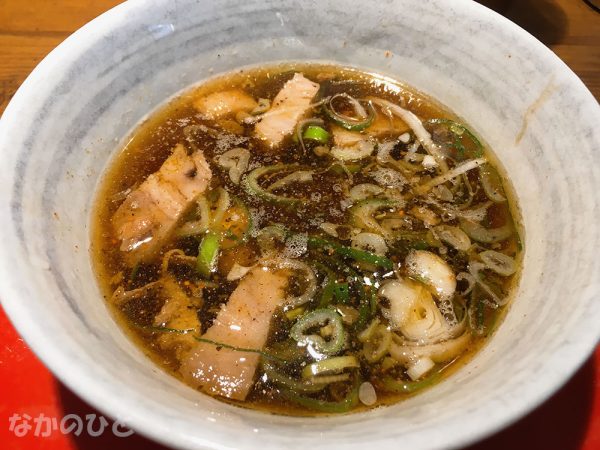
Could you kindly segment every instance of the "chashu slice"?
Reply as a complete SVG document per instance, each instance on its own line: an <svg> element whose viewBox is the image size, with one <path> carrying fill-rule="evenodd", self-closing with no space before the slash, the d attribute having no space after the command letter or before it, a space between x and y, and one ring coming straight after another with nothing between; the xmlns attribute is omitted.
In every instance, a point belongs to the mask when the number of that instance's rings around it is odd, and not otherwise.
<svg viewBox="0 0 600 450"><path fill-rule="evenodd" d="M274 148L278 146L286 136L292 135L299 121L304 117L311 107L311 104L319 89L319 84L313 82L305 77L300 73L295 73L292 79L288 80L273 100L271 109L265 113L262 119L255 126L255 134L260 139L270 148Z"/></svg>
<svg viewBox="0 0 600 450"><path fill-rule="evenodd" d="M133 265L154 255L170 236L180 218L206 189L212 176L211 171L202 152L198 151L188 154L184 146L179 143L157 172L153 173L138 187L126 197L113 216L112 224L120 244L120 250L125 253L125 258L129 265Z"/></svg>
<svg viewBox="0 0 600 450"><path fill-rule="evenodd" d="M273 314L284 302L288 277L281 272L274 272L270 269L258 267L248 273L241 281L217 316L213 324L201 338L240 348L263 349L266 343ZM213 395L217 395L237 400L245 400L254 384L255 375L259 362L259 355L255 353L238 351L199 341L182 361L180 372L185 380L191 385Z"/></svg>

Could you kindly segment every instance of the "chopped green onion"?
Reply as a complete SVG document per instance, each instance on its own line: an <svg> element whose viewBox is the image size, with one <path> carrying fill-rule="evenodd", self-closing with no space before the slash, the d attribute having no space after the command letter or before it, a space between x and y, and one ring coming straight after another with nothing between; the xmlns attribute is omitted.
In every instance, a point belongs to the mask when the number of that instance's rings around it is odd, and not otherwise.
<svg viewBox="0 0 600 450"><path fill-rule="evenodd" d="M329 358L310 364L302 370L302 377L306 379L315 376L326 374L336 374L341 372L348 368L356 368L360 367L358 359L352 355L345 356L341 356Z"/></svg>
<svg viewBox="0 0 600 450"><path fill-rule="evenodd" d="M292 321L304 313L305 309L302 305L285 313L286 318L290 321Z"/></svg>
<svg viewBox="0 0 600 450"><path fill-rule="evenodd" d="M377 327L380 323L380 322L379 318L375 318L365 329L358 334L358 340L363 343L369 340L373 335Z"/></svg>
<svg viewBox="0 0 600 450"><path fill-rule="evenodd" d="M512 235L514 230L510 223L508 223L498 228L488 229L477 223L463 218L459 218L460 228L472 239L479 242L488 243L493 243L502 241L508 238Z"/></svg>
<svg viewBox="0 0 600 450"><path fill-rule="evenodd" d="M330 280L325 286L321 294L321 299L319 303L319 308L324 308L328 306L331 302L333 300L334 294L335 284L336 284L334 280Z"/></svg>
<svg viewBox="0 0 600 450"><path fill-rule="evenodd" d="M363 344L363 355L369 363L373 363L381 359L387 354L392 341L392 335L389 329L384 324L377 324L369 337Z"/></svg>
<svg viewBox="0 0 600 450"><path fill-rule="evenodd" d="M354 288L356 292L359 301L358 312L358 319L353 325L359 330L363 329L371 318L375 310L376 305L373 304L373 296L368 296L362 278L357 271L350 266L335 258L330 257L326 260L340 272L348 274L347 279ZM357 256L356 261L365 261L362 257L366 255L355 255L353 256ZM360 251L359 250L343 247L342 252L337 254L344 256L344 249ZM381 258L366 251L369 257L373 257ZM391 265L393 266L392 262L388 260ZM325 241L329 243L331 241Z"/></svg>
<svg viewBox="0 0 600 450"><path fill-rule="evenodd" d="M342 128L352 131L360 131L370 126L375 118L375 110L371 102L367 102L368 113L365 112L363 107L359 101L347 94L335 94L323 107L323 111L327 117ZM338 98L345 98L353 107L358 116L359 109L363 117L351 117L336 111L333 105L334 100Z"/></svg>
<svg viewBox="0 0 600 450"><path fill-rule="evenodd" d="M470 294L470 303L469 307L471 311L469 318L470 323L473 333L479 336L488 336L493 331L499 316L499 310L490 306L490 303L483 299L486 297L479 285L477 285ZM473 324L473 320L476 322Z"/></svg>
<svg viewBox="0 0 600 450"><path fill-rule="evenodd" d="M297 165L275 164L277 165L265 166L255 169L246 176L243 181L243 185L245 189L250 195L254 195L264 200L282 204L294 204L299 202L303 199L297 198L293 198L277 195L270 192L266 189L262 188L259 183L259 178L265 175L297 169L301 167Z"/></svg>
<svg viewBox="0 0 600 450"><path fill-rule="evenodd" d="M327 170L331 171L337 175L354 174L358 173L362 169L362 165L359 163L348 163L334 162Z"/></svg>
<svg viewBox="0 0 600 450"><path fill-rule="evenodd" d="M386 391L396 393L409 394L430 386L436 382L441 377L441 371L439 371L422 380L412 381L397 380L391 377L384 377L379 383Z"/></svg>
<svg viewBox="0 0 600 450"><path fill-rule="evenodd" d="M349 283L335 283L333 289L333 296L337 304L338 303L342 303L344 304L348 302L350 298L349 289Z"/></svg>
<svg viewBox="0 0 600 450"><path fill-rule="evenodd" d="M134 282L135 282L136 279L138 274L141 267L141 263L139 262L137 262L132 269L129 278L129 282L130 284Z"/></svg>
<svg viewBox="0 0 600 450"><path fill-rule="evenodd" d="M396 201L383 198L368 198L355 203L349 210L354 224L358 227L383 236L388 237L389 233L381 226L373 216L381 209L400 208L402 203Z"/></svg>
<svg viewBox="0 0 600 450"><path fill-rule="evenodd" d="M371 315L375 315L377 311L378 304L377 299L377 291L374 286L369 286L368 290L370 294L369 299L369 303L371 311Z"/></svg>
<svg viewBox="0 0 600 450"><path fill-rule="evenodd" d="M442 125L446 126L453 136L452 146L457 151L458 161L470 158L478 158L483 156L483 146L480 141L467 127L452 120L448 119L436 118L438 119L432 119L427 121L426 124L437 125ZM463 140L466 136L475 147L475 151L470 154L467 154L467 149L464 144L467 142Z"/></svg>
<svg viewBox="0 0 600 450"><path fill-rule="evenodd" d="M305 130L303 134L303 138L308 140L312 140L317 142L321 144L325 144L329 141L330 135L325 129L319 126L315 125L309 125Z"/></svg>
<svg viewBox="0 0 600 450"><path fill-rule="evenodd" d="M132 322L134 326L144 330L155 332L162 332L180 334L186 334L191 333L197 331L197 330L193 328L187 329L178 329L167 327L162 326L146 325L142 325Z"/></svg>
<svg viewBox="0 0 600 450"><path fill-rule="evenodd" d="M350 378L350 373L343 373L339 374L329 375L324 375L312 377L307 380L315 383L319 383L319 384L323 383L327 384L336 383L349 380Z"/></svg>
<svg viewBox="0 0 600 450"><path fill-rule="evenodd" d="M252 226L252 219L248 209L244 203L238 197L233 197L233 204L225 213L218 229L223 229L221 243L221 247L224 249L228 249L239 245L247 240Z"/></svg>
<svg viewBox="0 0 600 450"><path fill-rule="evenodd" d="M393 269L394 265L392 261L386 257L377 255L367 251L344 246L320 237L313 236L309 236L308 242L309 246L321 248L330 249L340 256L352 258L358 262L363 262L375 265L389 271Z"/></svg>
<svg viewBox="0 0 600 450"><path fill-rule="evenodd" d="M317 309L306 314L299 319L290 330L290 337L301 344L313 346L318 352L328 355L336 354L342 349L345 339L345 333L340 315L335 311L328 309ZM316 334L307 335L306 332L312 328L326 324L332 325L333 329L331 340L327 341L322 337Z"/></svg>
<svg viewBox="0 0 600 450"><path fill-rule="evenodd" d="M477 329L479 329L483 328L485 316L484 315L485 310L484 312L485 305L484 305L483 301L479 300L477 303L476 311L477 325Z"/></svg>
<svg viewBox="0 0 600 450"><path fill-rule="evenodd" d="M358 392L360 384L360 378L357 376L350 390L345 398L338 402L325 401L323 400L309 397L301 396L290 390L282 389L281 393L284 397L293 402L310 409L328 413L342 413L347 412L354 408L359 403Z"/></svg>
<svg viewBox="0 0 600 450"><path fill-rule="evenodd" d="M333 299L334 295L334 289L336 282L336 275L329 267L317 261L314 264L320 271L325 273L327 282L321 293L321 297L318 308L326 308L330 304Z"/></svg>
<svg viewBox="0 0 600 450"><path fill-rule="evenodd" d="M326 387L328 383L309 381L299 381L284 374L279 371L271 364L264 362L262 368L268 380L277 385L293 390L294 392L311 393L321 391Z"/></svg>
<svg viewBox="0 0 600 450"><path fill-rule="evenodd" d="M203 277L208 278L216 269L220 244L220 234L210 231L206 233L199 246L199 253L197 259L197 270Z"/></svg>
<svg viewBox="0 0 600 450"><path fill-rule="evenodd" d="M283 360L287 362L298 362L307 358L308 354L305 346L301 346L291 338L284 341L277 342L269 346L266 350L268 354L272 355L280 360Z"/></svg>
<svg viewBox="0 0 600 450"><path fill-rule="evenodd" d="M479 167L479 172L481 184L487 197L494 202L499 203L505 202L506 198L501 178L497 170L488 164L485 164Z"/></svg>

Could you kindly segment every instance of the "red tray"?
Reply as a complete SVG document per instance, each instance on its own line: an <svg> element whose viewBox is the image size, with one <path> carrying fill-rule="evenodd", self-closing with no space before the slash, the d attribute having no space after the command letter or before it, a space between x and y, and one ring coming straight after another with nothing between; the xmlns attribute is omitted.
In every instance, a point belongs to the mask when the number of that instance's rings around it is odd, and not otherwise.
<svg viewBox="0 0 600 450"><path fill-rule="evenodd" d="M116 425L86 403L55 378L32 353L14 329L0 307L0 385L2 389L2 401L0 405L0 450L28 449L61 450L132 449L157 450L166 448ZM600 450L600 346L595 353L563 388L541 406L512 426L481 442L468 448L468 450L502 450L513 449L542 450ZM72 414L82 418L82 428L77 436L79 424Z"/></svg>

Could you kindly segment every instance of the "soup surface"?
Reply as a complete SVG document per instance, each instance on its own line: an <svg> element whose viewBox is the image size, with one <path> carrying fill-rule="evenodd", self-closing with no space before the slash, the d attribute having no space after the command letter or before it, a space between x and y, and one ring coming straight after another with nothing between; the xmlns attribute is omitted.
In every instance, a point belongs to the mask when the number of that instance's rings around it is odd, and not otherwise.
<svg viewBox="0 0 600 450"><path fill-rule="evenodd" d="M503 313L518 276L521 247L514 214L517 210L489 150L465 124L434 101L394 80L352 69L326 65L288 64L256 69L245 69L216 78L181 94L139 126L109 167L96 198L91 252L100 285L119 322L154 361L192 387L228 402L284 414L302 415L341 413L398 401L436 383L461 365L488 339Z"/></svg>

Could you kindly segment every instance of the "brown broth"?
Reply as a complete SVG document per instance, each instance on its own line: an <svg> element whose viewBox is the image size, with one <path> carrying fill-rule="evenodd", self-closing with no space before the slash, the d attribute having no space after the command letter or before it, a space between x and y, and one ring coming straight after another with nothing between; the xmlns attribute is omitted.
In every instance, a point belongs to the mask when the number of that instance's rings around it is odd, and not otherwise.
<svg viewBox="0 0 600 450"><path fill-rule="evenodd" d="M123 148L111 162L102 180L94 205L91 256L102 291L118 322L144 352L157 364L181 380L177 350L162 348L157 339L165 333L152 329L153 318L161 309L160 299L150 294L117 308L110 300L117 286L122 285L128 290L139 288L159 278L161 258L169 249L180 248L189 256L197 256L199 241L195 238L175 238L170 240L153 260L135 267L127 266L112 227L111 218L124 198L126 189L133 189L158 169L177 143L190 141L203 151L212 168L213 176L208 195L221 186L250 208L262 222L262 226L279 223L299 234L322 235L321 222L348 223L348 213L344 206L346 173L332 170L317 174L313 184L298 184L277 191L278 195L306 198L297 208L284 208L261 201L230 181L226 171L216 169L212 159L224 148L243 146L252 153L251 167L281 163L323 169L331 164L331 158L317 158L311 150L303 154L292 137L286 138L279 152L264 151L262 143L253 136L253 125L242 125L242 139L233 134L212 136L206 129L241 128L234 118L218 123L201 117L191 104L195 98L234 87L241 87L255 98L273 98L294 72L301 72L308 78L321 84L321 96L345 92L357 98L376 96L404 106L424 121L440 118L463 122L430 98L390 79L348 68L310 64L286 64L262 68L241 70L209 80L173 99L136 128ZM221 252L219 270L209 280L217 286L204 288L202 298L197 304L197 314L204 331L210 326L221 304L225 303L237 284L226 280L225 276L234 261L247 264L257 259L259 252L257 243L252 238L241 248ZM220 399L238 405L286 415L316 415L324 413L298 405L282 397L273 383L258 381L245 402ZM485 344L505 313L506 307L496 311L484 311L487 328L482 336L475 334L468 347L457 359L438 364L442 379L459 369ZM503 183L509 202L492 204L483 225L497 228L509 222L519 226L517 207L511 195L509 183L504 178ZM468 256L447 245L427 248L445 257L455 273L467 271ZM481 246L509 254L519 261L522 253L519 235L517 231L501 243ZM273 320L267 348L286 338L288 330L283 313L279 312ZM401 240L394 245L389 257L395 262L402 261L411 250L427 244ZM186 293L198 280L199 276L182 265L172 272ZM509 296L518 280L518 273L505 279L488 273L488 279ZM410 215L411 206L425 206L422 201L410 199L404 209L414 232L426 233L429 229ZM395 394L378 390L377 406L394 403L412 394ZM366 163L353 176L353 184L373 183ZM362 379L371 379L379 368L361 367ZM488 200L480 188L472 199L474 205ZM503 172L487 147L484 153L499 172ZM357 352L358 341L351 337L348 351ZM476 172L466 175L473 185L479 184ZM337 397L329 391L319 399L332 401ZM353 411L368 408L359 403ZM405 154L407 148L400 146L399 154Z"/></svg>

